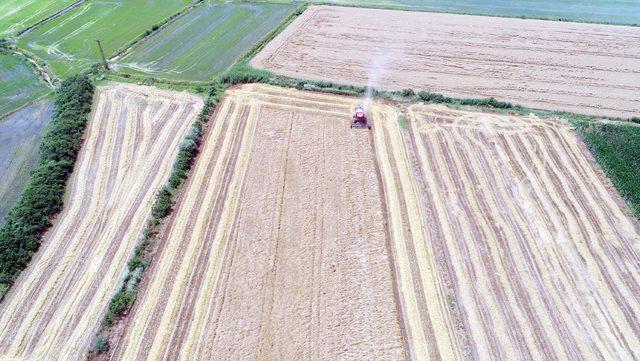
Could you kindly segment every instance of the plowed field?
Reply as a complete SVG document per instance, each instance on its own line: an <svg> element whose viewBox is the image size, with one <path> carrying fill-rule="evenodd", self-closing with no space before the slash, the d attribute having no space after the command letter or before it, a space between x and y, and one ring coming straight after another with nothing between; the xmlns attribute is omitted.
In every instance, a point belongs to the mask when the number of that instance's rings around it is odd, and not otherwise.
<svg viewBox="0 0 640 361"><path fill-rule="evenodd" d="M349 131L349 118L355 99L254 85L229 90L213 118L193 173L158 245L158 250L124 333L112 351L112 359L258 359L262 360L335 359L404 359L405 355L393 291L391 268L387 252L384 214L370 131Z"/></svg>
<svg viewBox="0 0 640 361"><path fill-rule="evenodd" d="M417 90L425 89L456 97L493 97L535 108L620 117L638 116L640 112L640 27L631 27L447 14L322 6L314 6L309 8L259 53L251 62L254 66L271 70L282 75L347 84L370 85L384 89L413 88Z"/></svg>
<svg viewBox="0 0 640 361"><path fill-rule="evenodd" d="M202 100L196 96L144 87L116 84L99 88L91 119L87 127L85 141L68 187L65 208L43 240L41 248L5 298L0 309L0 359L20 359L29 360L52 359L67 360L80 359L88 347L111 295L114 291L134 245L139 237L158 188L165 182L177 153L179 144L202 105Z"/></svg>
<svg viewBox="0 0 640 361"><path fill-rule="evenodd" d="M472 359L638 359L640 355L640 235L621 200L572 129L559 121L454 110L438 106L415 105L408 109L410 128L404 131L397 122L398 114L394 108L382 105L373 108L375 144L385 190L394 263L410 353L415 358Z"/></svg>

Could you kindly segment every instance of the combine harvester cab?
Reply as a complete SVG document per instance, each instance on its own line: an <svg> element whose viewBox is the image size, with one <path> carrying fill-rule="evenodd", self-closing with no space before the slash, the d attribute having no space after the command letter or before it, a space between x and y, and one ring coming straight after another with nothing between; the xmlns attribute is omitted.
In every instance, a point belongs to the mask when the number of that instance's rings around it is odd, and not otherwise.
<svg viewBox="0 0 640 361"><path fill-rule="evenodd" d="M366 128L371 129L371 125L369 123L363 108L360 104L355 109L350 128Z"/></svg>

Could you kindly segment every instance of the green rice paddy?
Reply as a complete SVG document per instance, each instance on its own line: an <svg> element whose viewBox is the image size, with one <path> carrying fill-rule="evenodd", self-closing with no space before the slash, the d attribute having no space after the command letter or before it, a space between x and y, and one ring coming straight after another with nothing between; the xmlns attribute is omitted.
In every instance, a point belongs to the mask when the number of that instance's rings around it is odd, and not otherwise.
<svg viewBox="0 0 640 361"><path fill-rule="evenodd" d="M0 3L0 37L6 37L13 36L18 32L46 18L73 3L76 0L2 0Z"/></svg>
<svg viewBox="0 0 640 361"><path fill-rule="evenodd" d="M191 0L90 0L76 7L59 17L42 25L18 39L18 46L35 54L49 64L54 72L61 77L66 77L87 69L93 64L100 61L100 55L95 39L100 39L107 57L126 46L154 25L159 23L191 4Z"/></svg>
<svg viewBox="0 0 640 361"><path fill-rule="evenodd" d="M15 55L0 52L0 118L4 115L17 109L50 92L51 91L37 76L26 61Z"/></svg>
<svg viewBox="0 0 640 361"><path fill-rule="evenodd" d="M234 61L248 51L262 38L273 29L297 7L293 5L260 3L222 3L209 1L173 21L160 31L145 39L118 60L116 66L117 70L130 73L141 74L174 80L197 81L209 81L216 74L232 65Z"/></svg>
<svg viewBox="0 0 640 361"><path fill-rule="evenodd" d="M0 119L0 166L0 175L3 179L0 183L0 223L19 196L27 182L30 173L37 161L38 151L45 129L51 118L53 107L51 100L42 99L35 102L19 110L7 117Z"/></svg>

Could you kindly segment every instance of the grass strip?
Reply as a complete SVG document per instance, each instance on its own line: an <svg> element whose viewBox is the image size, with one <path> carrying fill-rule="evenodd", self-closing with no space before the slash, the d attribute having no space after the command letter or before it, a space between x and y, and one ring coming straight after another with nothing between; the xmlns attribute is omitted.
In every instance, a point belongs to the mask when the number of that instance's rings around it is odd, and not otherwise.
<svg viewBox="0 0 640 361"><path fill-rule="evenodd" d="M601 167L625 200L636 217L640 220L640 126L632 124L601 122L574 122L581 136Z"/></svg>
<svg viewBox="0 0 640 361"><path fill-rule="evenodd" d="M88 76L80 75L64 80L55 95L54 110L51 122L40 146L38 162L18 200L7 216L4 224L0 229L0 300L4 297L8 289L21 272L28 264L32 256L38 249L44 232L52 225L51 221L63 208L66 185L71 174L80 148L88 116L91 110L94 88Z"/></svg>

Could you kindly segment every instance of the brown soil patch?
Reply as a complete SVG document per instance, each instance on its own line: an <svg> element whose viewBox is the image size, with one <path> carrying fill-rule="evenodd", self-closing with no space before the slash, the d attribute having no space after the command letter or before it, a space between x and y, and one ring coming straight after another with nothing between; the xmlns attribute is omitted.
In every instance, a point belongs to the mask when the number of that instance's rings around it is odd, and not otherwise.
<svg viewBox="0 0 640 361"><path fill-rule="evenodd" d="M279 74L306 79L331 81L344 84L369 85L385 89L413 88L419 90L424 89L456 97L492 97L534 108L569 111L597 115L627 117L640 115L640 28L604 25L401 11L321 6L313 6L308 9L259 53L250 63L254 66L271 70Z"/></svg>

